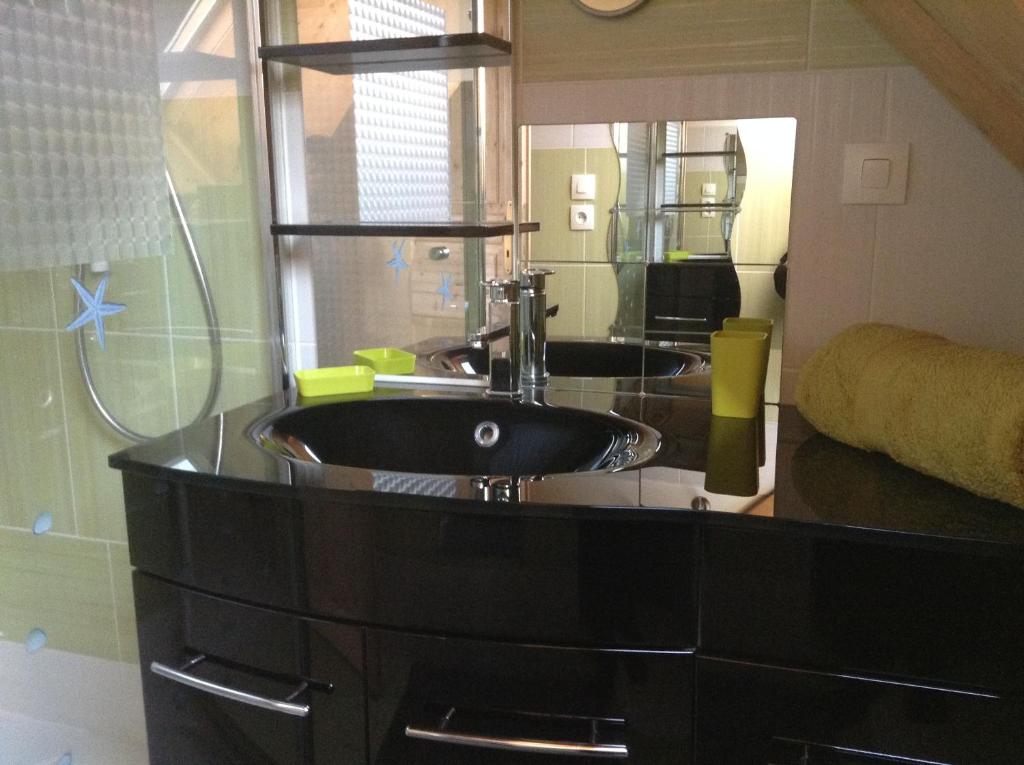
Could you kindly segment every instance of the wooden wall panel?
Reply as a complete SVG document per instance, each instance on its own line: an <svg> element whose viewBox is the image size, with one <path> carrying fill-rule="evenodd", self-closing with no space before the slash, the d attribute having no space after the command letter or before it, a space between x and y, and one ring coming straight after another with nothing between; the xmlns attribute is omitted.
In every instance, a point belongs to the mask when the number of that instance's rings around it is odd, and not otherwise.
<svg viewBox="0 0 1024 765"><path fill-rule="evenodd" d="M964 114L968 116L1019 169L1024 170L1024 61L1024 4L1019 0L987 0L983 3L972 0L851 0L877 28L919 68Z"/></svg>

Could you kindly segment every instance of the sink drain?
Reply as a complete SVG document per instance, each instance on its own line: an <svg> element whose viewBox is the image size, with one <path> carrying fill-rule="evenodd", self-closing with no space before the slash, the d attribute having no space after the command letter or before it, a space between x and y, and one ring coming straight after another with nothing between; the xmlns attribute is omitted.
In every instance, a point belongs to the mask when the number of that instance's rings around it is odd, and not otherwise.
<svg viewBox="0 0 1024 765"><path fill-rule="evenodd" d="M500 438L500 429L496 422L490 421L483 421L478 424L474 431L474 439L477 444L484 448L489 448L494 446Z"/></svg>

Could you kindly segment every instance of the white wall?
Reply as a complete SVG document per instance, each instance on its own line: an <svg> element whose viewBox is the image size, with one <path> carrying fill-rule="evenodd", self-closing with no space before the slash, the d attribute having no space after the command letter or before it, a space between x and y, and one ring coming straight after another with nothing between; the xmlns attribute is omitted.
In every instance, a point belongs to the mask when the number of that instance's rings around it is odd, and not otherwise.
<svg viewBox="0 0 1024 765"><path fill-rule="evenodd" d="M791 401L797 372L815 348L849 324L864 321L887 321L941 333L958 341L1024 353L1024 177L913 66L884 68L575 82L539 82L520 85L521 122L527 124L672 119L694 120L783 116L797 117L797 138L790 239L790 273L783 366L783 401ZM910 141L911 153L907 203L899 206L845 206L840 203L842 154L845 142Z"/></svg>
<svg viewBox="0 0 1024 765"><path fill-rule="evenodd" d="M748 264L756 263L774 267L783 253L789 250L789 228L795 152L795 122L789 119L736 120L743 146L747 170L745 187L741 203L741 214L736 217L732 243L734 258L737 262Z"/></svg>

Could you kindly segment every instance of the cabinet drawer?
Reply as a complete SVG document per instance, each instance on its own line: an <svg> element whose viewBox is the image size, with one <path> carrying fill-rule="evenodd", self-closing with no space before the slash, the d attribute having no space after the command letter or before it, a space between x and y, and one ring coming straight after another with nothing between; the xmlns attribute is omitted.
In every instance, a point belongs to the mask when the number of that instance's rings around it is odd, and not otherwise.
<svg viewBox="0 0 1024 765"><path fill-rule="evenodd" d="M371 761L380 765L461 765L471 763L578 763L618 761L654 765L690 762L693 656L681 653L556 648L437 638L370 630L368 634L368 676Z"/></svg>
<svg viewBox="0 0 1024 765"><path fill-rule="evenodd" d="M657 263L648 265L647 286L648 295L694 296L705 297L712 297L721 291L723 286L731 281L734 271L732 262L718 263L694 261L679 263Z"/></svg>
<svg viewBox="0 0 1024 765"><path fill-rule="evenodd" d="M1023 745L1021 707L997 698L942 689L702 658L697 659L696 683L699 690L696 733L696 760L701 765L882 765L887 762L914 765L997 763L1004 765L1021 762Z"/></svg>
<svg viewBox="0 0 1024 765"><path fill-rule="evenodd" d="M712 299L684 297L649 295L647 301L646 332L696 333L707 333L714 329L713 325L717 316L716 304Z"/></svg>
<svg viewBox="0 0 1024 765"><path fill-rule="evenodd" d="M365 727L363 639L362 629L334 625L244 606L203 595L136 573L134 579L148 740L151 765L313 765L365 763Z"/></svg>
<svg viewBox="0 0 1024 765"><path fill-rule="evenodd" d="M1018 648L1024 629L1024 563L1018 560L819 536L709 526L705 532L702 578L702 648L707 654L826 670L914 677L955 685L981 686L1013 694L1024 690L1024 653Z"/></svg>
<svg viewBox="0 0 1024 765"><path fill-rule="evenodd" d="M387 502L282 497L181 483L171 483L128 473L124 478L130 547L135 567L194 589L321 618L366 623L398 629L546 643L689 649L696 641L696 573L697 533L694 525L676 521L638 523L619 520L527 517L511 505L506 515L447 512L416 497L385 498Z"/></svg>

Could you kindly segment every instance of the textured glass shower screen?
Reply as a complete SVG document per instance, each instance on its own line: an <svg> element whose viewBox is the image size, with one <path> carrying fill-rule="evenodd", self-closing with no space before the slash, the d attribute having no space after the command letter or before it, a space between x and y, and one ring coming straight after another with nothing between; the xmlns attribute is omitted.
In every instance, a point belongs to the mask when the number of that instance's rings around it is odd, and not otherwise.
<svg viewBox="0 0 1024 765"><path fill-rule="evenodd" d="M451 196L449 172L448 77L445 71L414 71L408 72L361 74L354 77L354 109L359 216L361 222L446 221L451 217ZM416 0L349 0L349 16L352 40L362 40L414 36L445 34L445 15L443 9L433 4Z"/></svg>
<svg viewBox="0 0 1024 765"><path fill-rule="evenodd" d="M164 171L157 58L149 0L0 0L0 270L21 270L73 264L124 260L167 253L171 240L171 219Z"/></svg>

